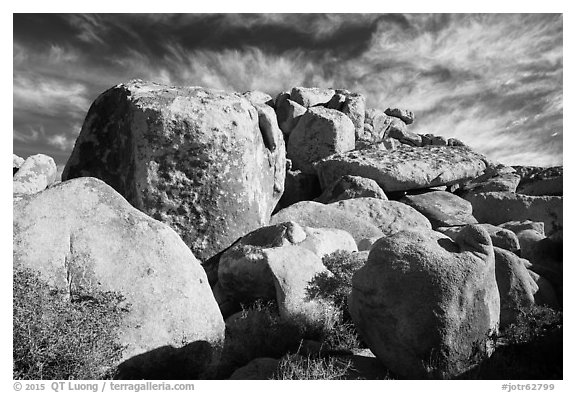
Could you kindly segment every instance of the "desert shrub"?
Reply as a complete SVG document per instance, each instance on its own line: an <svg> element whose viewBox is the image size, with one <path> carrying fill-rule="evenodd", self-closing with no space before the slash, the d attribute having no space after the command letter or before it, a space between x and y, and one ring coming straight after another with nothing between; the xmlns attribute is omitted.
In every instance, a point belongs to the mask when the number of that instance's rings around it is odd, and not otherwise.
<svg viewBox="0 0 576 393"><path fill-rule="evenodd" d="M317 358L305 357L295 354L289 354L281 359L273 379L280 380L336 380L345 379L352 365L351 360L345 360L333 357L329 358Z"/></svg>
<svg viewBox="0 0 576 393"><path fill-rule="evenodd" d="M507 344L517 344L529 342L539 337L544 336L548 331L562 326L562 312L543 306L534 306L521 312L516 322L512 324L502 331L499 338Z"/></svg>
<svg viewBox="0 0 576 393"><path fill-rule="evenodd" d="M68 299L64 292L52 288L40 279L37 273L27 269L15 269L13 277L13 379L47 379L102 379L111 377L122 353L122 348L117 342L116 332L123 312L117 305L123 299L114 293L100 293L88 299Z"/></svg>
<svg viewBox="0 0 576 393"><path fill-rule="evenodd" d="M352 289L352 278L355 272L362 266L362 262L353 256L351 252L339 250L328 255L323 258L323 263L330 273L324 272L317 274L308 287L308 294L310 298L320 298L328 300L342 310L347 310L347 298Z"/></svg>
<svg viewBox="0 0 576 393"><path fill-rule="evenodd" d="M562 313L546 307L534 306L521 314L516 323L512 324L502 331L497 340L497 347L492 356L461 377L465 379L563 379L563 342Z"/></svg>
<svg viewBox="0 0 576 393"><path fill-rule="evenodd" d="M325 328L321 335L320 340L326 347L334 349L350 349L360 347L360 342L355 328L348 313L347 299L352 289L352 279L353 275L362 265L362 261L354 257L351 252L339 250L324 257L323 263L329 271L320 273L316 275L307 288L309 299L326 302L333 305L332 309L333 321L331 324L326 324Z"/></svg>
<svg viewBox="0 0 576 393"><path fill-rule="evenodd" d="M289 351L296 351L303 337L304 328L296 322L283 320L279 316L274 302L266 302L258 301L250 305L243 306L243 310L226 322L225 342L222 357L222 373L227 374L236 368L244 365L254 358L263 357L279 358Z"/></svg>

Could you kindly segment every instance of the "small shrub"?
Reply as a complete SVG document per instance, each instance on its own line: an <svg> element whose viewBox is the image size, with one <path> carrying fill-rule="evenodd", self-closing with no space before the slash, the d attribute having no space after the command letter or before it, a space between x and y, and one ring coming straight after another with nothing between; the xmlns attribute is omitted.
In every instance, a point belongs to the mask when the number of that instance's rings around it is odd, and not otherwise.
<svg viewBox="0 0 576 393"><path fill-rule="evenodd" d="M323 264L331 273L324 272L317 275L310 284L308 288L308 294L310 298L321 298L329 300L342 310L347 310L347 298L352 289L352 278L354 274L361 266L361 262L353 256L351 252L339 250L328 255L323 258Z"/></svg>
<svg viewBox="0 0 576 393"><path fill-rule="evenodd" d="M52 288L40 279L37 273L27 269L15 269L13 277L13 379L53 379L57 380L72 379L102 379L111 377L122 353L122 348L117 342L116 330L120 323L122 311L117 306L122 299L114 293L101 293L90 299L75 299L71 302L63 292Z"/></svg>
<svg viewBox="0 0 576 393"><path fill-rule="evenodd" d="M359 259L355 258L351 252L339 250L324 257L323 263L329 271L317 274L307 288L309 299L324 301L334 306L332 308L333 322L325 326L324 330L320 336L320 341L327 347L333 349L348 349L357 348L361 346L356 330L352 322L348 312L347 299L352 289L352 278L355 272L361 267L362 263Z"/></svg>
<svg viewBox="0 0 576 393"><path fill-rule="evenodd" d="M500 340L508 344L516 344L525 343L533 340L546 334L550 330L562 326L562 313L545 306L532 306L530 309L521 311L517 321L509 326L500 333Z"/></svg>
<svg viewBox="0 0 576 393"><path fill-rule="evenodd" d="M345 378L352 366L351 360L343 360L336 358L315 358L305 357L295 354L290 354L282 358L278 366L278 370L272 379L281 380L340 380Z"/></svg>
<svg viewBox="0 0 576 393"><path fill-rule="evenodd" d="M497 348L491 357L485 360L476 367L460 377L462 379L563 379L563 340L562 313L546 307L535 306L521 314L517 322L509 326L501 332L497 340Z"/></svg>
<svg viewBox="0 0 576 393"><path fill-rule="evenodd" d="M274 302L265 303L260 300L251 305L245 306L237 318L226 323L226 334L222 360L222 372L227 373L236 368L244 365L254 358L263 357L279 358L289 351L295 351L303 338L304 328L293 321L282 320L279 316Z"/></svg>

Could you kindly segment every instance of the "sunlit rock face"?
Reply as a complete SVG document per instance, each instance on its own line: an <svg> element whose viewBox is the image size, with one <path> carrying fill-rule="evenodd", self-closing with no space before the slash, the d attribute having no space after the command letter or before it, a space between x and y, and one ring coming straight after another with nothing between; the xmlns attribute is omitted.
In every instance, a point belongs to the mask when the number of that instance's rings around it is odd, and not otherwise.
<svg viewBox="0 0 576 393"><path fill-rule="evenodd" d="M115 86L98 97L88 112L80 135L63 173L63 180L84 176L92 176L103 180L119 192L134 206L152 217L168 224L178 233L198 258L204 260L225 248L239 237L268 223L272 210L283 193L285 170L285 146L273 110L261 104L253 104L241 95L198 87L174 87L137 80Z"/></svg>

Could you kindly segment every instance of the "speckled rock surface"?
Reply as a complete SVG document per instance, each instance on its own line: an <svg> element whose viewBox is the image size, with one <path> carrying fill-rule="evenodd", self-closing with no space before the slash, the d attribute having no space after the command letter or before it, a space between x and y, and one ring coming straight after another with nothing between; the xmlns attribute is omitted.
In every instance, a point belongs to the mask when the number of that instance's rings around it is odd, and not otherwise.
<svg viewBox="0 0 576 393"><path fill-rule="evenodd" d="M429 192L405 196L399 201L407 204L425 216L430 222L434 228L445 226L452 226L472 224L478 223L472 214L472 207L470 203L464 199L451 193L444 191L433 191Z"/></svg>
<svg viewBox="0 0 576 393"><path fill-rule="evenodd" d="M385 111L386 114L400 119L405 123L408 125L413 123L414 119L414 114L413 112L406 109L394 108L387 108Z"/></svg>
<svg viewBox="0 0 576 393"><path fill-rule="evenodd" d="M84 176L99 177L119 192L134 206L152 217L168 224L178 233L199 259L204 260L226 247L239 237L254 229L267 224L272 211L283 192L285 169L285 146L272 109L265 106L259 110L239 94L194 87L173 87L142 81L133 81L113 87L99 96L90 108L71 156L64 169L63 180ZM259 123L268 125L260 128Z"/></svg>
<svg viewBox="0 0 576 393"><path fill-rule="evenodd" d="M477 224L489 233L491 239L494 246L516 253L520 252L520 243L518 237L513 231L489 224ZM460 226L454 226L452 227L441 227L435 228L435 230L444 234L454 240L458 234L464 227Z"/></svg>
<svg viewBox="0 0 576 393"><path fill-rule="evenodd" d="M489 193L467 194L463 197L473 205L473 215L482 223L489 223L494 225L498 225L510 221L520 221L524 220L539 221L544 223L545 234L548 235L563 228L563 197L559 196L531 196L507 192L487 192Z"/></svg>
<svg viewBox="0 0 576 393"><path fill-rule="evenodd" d="M120 325L119 340L127 346L123 354L126 358L169 345L179 348L185 344L200 340L215 343L224 340L224 322L209 286L206 275L199 262L174 231L166 225L151 218L134 208L120 195L102 181L92 178L78 178L54 186L40 193L26 197L14 203L14 220L13 257L14 265L35 270L49 284L69 291L71 297L86 297L96 292L116 292L125 298L127 312Z"/></svg>
<svg viewBox="0 0 576 393"><path fill-rule="evenodd" d="M295 102L307 108L313 106L320 104L324 104L328 103L335 94L335 90L331 89L326 89L314 87L309 88L305 87L293 87L290 93L290 99Z"/></svg>
<svg viewBox="0 0 576 393"><path fill-rule="evenodd" d="M312 163L336 153L346 152L355 149L355 132L354 125L348 116L339 111L322 107L312 107L301 117L295 128L291 131L287 147L287 157L292 160L293 168L301 170L305 173L316 173Z"/></svg>
<svg viewBox="0 0 576 393"><path fill-rule="evenodd" d="M403 231L391 236L382 238L373 245L366 264L353 275L351 295L348 300L349 310L356 327L371 350L391 371L408 378L445 378L458 375L485 358L490 352L488 334L497 330L500 313L499 293L495 277L494 251L488 234L479 227L469 226L460 235L455 243L443 235L434 231Z"/></svg>
<svg viewBox="0 0 576 393"><path fill-rule="evenodd" d="M317 228L334 228L346 231L352 235L357 244L364 239L384 236L383 232L369 221L349 212L343 211L335 206L322 204L322 203L310 201L302 201L281 210L271 218L270 223L275 224L290 221L294 221L303 226L307 226Z"/></svg>
<svg viewBox="0 0 576 393"><path fill-rule="evenodd" d="M347 175L342 177L323 191L322 195L315 200L322 203L331 203L346 199L350 199L362 197L371 197L385 200L389 199L375 181L356 176L351 176Z"/></svg>
<svg viewBox="0 0 576 393"><path fill-rule="evenodd" d="M545 195L554 196L559 196L563 195L563 166L549 167L547 168L537 167L515 166L516 171L521 178L517 190L518 193L537 196Z"/></svg>
<svg viewBox="0 0 576 393"><path fill-rule="evenodd" d="M341 89L336 89L335 94L332 98L326 105L327 108L336 109L347 115L351 120L354 125L356 138L362 135L364 130L366 103L366 97L358 93L353 93L347 90Z"/></svg>
<svg viewBox="0 0 576 393"><path fill-rule="evenodd" d="M25 160L21 157L20 157L15 154L13 154L13 175L17 172L20 167L21 167Z"/></svg>
<svg viewBox="0 0 576 393"><path fill-rule="evenodd" d="M42 191L55 181L57 172L56 164L52 158L43 154L38 154L29 157L24 161L18 170L13 176L13 194L33 194Z"/></svg>
<svg viewBox="0 0 576 393"><path fill-rule="evenodd" d="M321 185L324 188L343 175L353 175L373 179L385 192L406 190L455 184L467 179L474 178L482 173L486 166L483 156L463 147L447 147L435 146L415 147L403 146L394 150L364 149L339 154L335 154L320 161L316 165Z"/></svg>
<svg viewBox="0 0 576 393"><path fill-rule="evenodd" d="M367 197L361 198L348 199L333 203L327 206L334 207L357 218L370 223L380 229L384 234L388 236L403 230L430 230L432 227L428 219L412 207L397 201L391 201L374 198Z"/></svg>

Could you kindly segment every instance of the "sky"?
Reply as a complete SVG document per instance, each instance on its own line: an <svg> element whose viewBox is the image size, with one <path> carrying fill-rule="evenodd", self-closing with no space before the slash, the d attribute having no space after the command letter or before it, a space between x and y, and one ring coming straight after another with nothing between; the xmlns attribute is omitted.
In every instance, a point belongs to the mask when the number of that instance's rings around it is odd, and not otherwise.
<svg viewBox="0 0 576 393"><path fill-rule="evenodd" d="M563 165L563 18L561 14L134 14L13 14L13 151L23 157L38 153L50 154L61 167L69 156L88 109L97 96L114 85L136 78L174 85L200 86L235 91L261 90L273 96L296 86L343 88L364 94L369 108L399 107L415 111L415 123L409 127L412 131L458 138L495 161L510 165Z"/></svg>

